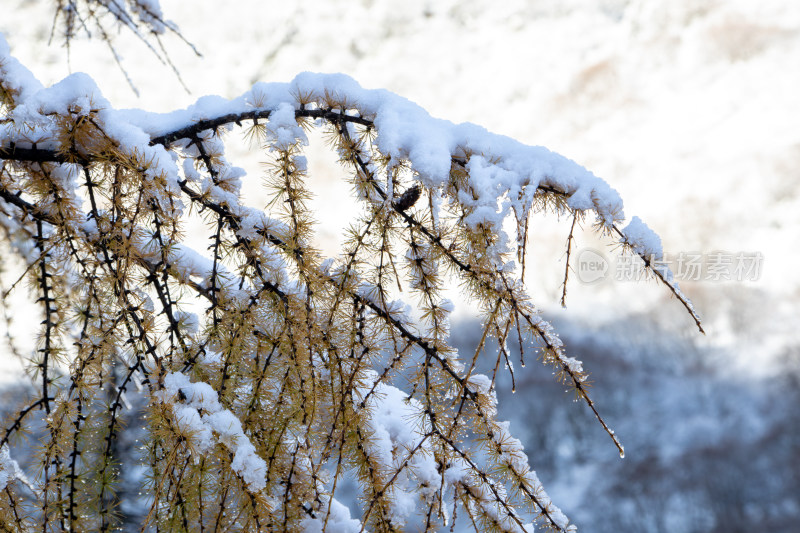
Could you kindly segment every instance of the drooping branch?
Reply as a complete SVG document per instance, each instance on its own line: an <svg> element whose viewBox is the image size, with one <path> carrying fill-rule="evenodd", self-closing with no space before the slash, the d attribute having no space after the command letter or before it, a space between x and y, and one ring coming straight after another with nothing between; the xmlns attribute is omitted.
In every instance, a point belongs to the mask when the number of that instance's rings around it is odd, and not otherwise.
<svg viewBox="0 0 800 533"><path fill-rule="evenodd" d="M560 370L585 400L603 427L612 438L622 454L622 446L600 415L582 383L584 379L562 355L560 342L553 340L547 330L549 326L538 317L533 317L530 311L519 307L519 302L528 299L515 293L510 284L504 280L507 292L505 300L514 310L539 336L547 353L551 354ZM203 150L198 136L201 132L218 129L229 124L268 119L273 110L255 110L247 112L228 114L198 122L154 137L150 145L161 144L165 145L187 138L200 148L207 169L213 174L213 166ZM419 232L460 270L484 287L491 290L489 278L484 277L492 273L483 272L455 255L452 245L445 244L442 239L417 220L402 204L394 202L390 204L394 211L405 223ZM295 111L295 119L310 118L322 119L332 124L347 142L353 143L344 124L356 124L369 128L375 127L373 121L359 116L348 115L334 109L301 109ZM391 324L403 338L417 345L429 356L438 361L451 376L459 381L457 374L433 348L392 317L375 302L353 293L349 295L355 298ZM235 234L241 226L241 221L231 213L228 207L208 200L190 188L186 182L180 182L181 189L191 200L216 213L226 221ZM6 151L10 160L27 161L26 156L37 162L55 161L60 162L73 162L73 157L50 151L32 148L21 151L15 147ZM374 177L369 164L359 152L354 152L353 161L365 176L369 176L368 182L382 200L387 200L388 195ZM642 256L646 266L675 294L691 314L701 331L702 327L698 318L685 297L674 283L668 283L662 272L652 268L650 257ZM545 184L537 184L537 192L569 198L570 194L553 186L545 179ZM281 249L287 250L286 242L272 233L265 231L261 234L267 241ZM466 169L470 160L452 156L452 163ZM265 287L281 296L281 291L264 279ZM611 224L612 230L624 239L623 231L615 224ZM203 288L203 293L208 294L208 288ZM240 239L240 244L246 246L246 242Z"/></svg>
<svg viewBox="0 0 800 533"><path fill-rule="evenodd" d="M191 124L153 135L149 144L167 146L182 139L195 139L202 131L214 131L232 124L242 125L243 123L269 119L273 109L253 109L199 120ZM64 154L57 151L32 147L20 147L15 144L4 146L0 143L0 159L31 163L55 162L64 163L78 163L86 166L92 162L82 154ZM340 109L330 108L307 109L302 103L295 111L295 118L322 119L341 129L342 124L357 124L370 129L375 128L374 120L363 116L343 113ZM699 316L687 298L673 281L669 281L661 269L653 269L652 256L640 255L646 268L654 274L682 304L691 315L699 330L703 332L702 324ZM451 246L445 244L425 226L414 222L413 218L398 204L393 206L398 215L408 223L413 225L438 247L462 270L469 271L470 266L462 262L450 252ZM545 176L536 187L536 191L569 199L575 191L561 189L551 184L555 181ZM451 162L465 169L468 160L458 155L452 155ZM625 242L622 228L614 222L607 227ZM385 199L387 195L373 178L371 183L381 197ZM366 163L358 156L355 161L367 173Z"/></svg>
<svg viewBox="0 0 800 533"><path fill-rule="evenodd" d="M618 234L635 253L652 252L647 232L621 229L621 202L599 178L544 149L515 145L468 126L438 122L388 93L363 91L346 79L302 78L292 86L257 86L237 102L218 102L167 115L113 111L94 93L68 101L61 111L27 107L0 125L1 199L8 217L39 228L39 254L25 256L59 310L78 309L67 317L77 344L65 351L70 377L50 427L48 501L38 514L56 516L63 527L90 523L78 510L85 495L95 497L98 528L113 528L114 459L128 389L143 375L149 425L146 468L152 473L150 523L179 528L255 524L260 528L289 528L299 521L347 521L333 503L340 478L355 466L367 512L352 530L395 528L407 514L400 500L406 492L421 506L427 529L445 524L448 505L465 507L469 519L503 530L522 531L532 516L557 532L573 529L543 490L518 442L496 418L494 379L477 373L489 336L500 344L489 364L512 366L506 341L516 335L523 363L523 343L534 340L544 358L587 404L622 453L622 446L589 397L581 362L567 356L560 340L532 303L512 257L523 263L528 213L546 208L596 214L601 231ZM341 256L325 262L312 246L313 229L304 148L311 123L324 129L363 208ZM239 191L242 172L228 164L220 133L235 124L247 129L267 150L270 200L267 212L246 206ZM468 365L449 344L450 302L443 301L443 269L457 277L484 317L483 335ZM199 254L182 244L187 212L195 212L209 230L209 254ZM86 388L114 376L104 404ZM657 264L645 262L676 295L680 290ZM509 239L502 221L516 216L517 239ZM231 502L240 502L241 520L224 512ZM23 131L28 124L37 131L34 145ZM200 302L205 318L186 312ZM66 273L52 285L45 282L54 272ZM94 434L103 436L94 446L86 440ZM58 384L46 381L45 397ZM20 418L5 434L17 432ZM100 466L89 466L92 452Z"/></svg>

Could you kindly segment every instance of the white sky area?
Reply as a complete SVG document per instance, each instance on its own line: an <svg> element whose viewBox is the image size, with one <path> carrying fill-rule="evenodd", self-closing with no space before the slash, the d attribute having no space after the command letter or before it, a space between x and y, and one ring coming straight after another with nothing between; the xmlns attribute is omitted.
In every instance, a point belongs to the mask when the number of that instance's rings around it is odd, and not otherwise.
<svg viewBox="0 0 800 533"><path fill-rule="evenodd" d="M185 107L204 94L237 97L257 81L288 81L301 71L345 72L367 88L386 88L421 105L433 115L457 122L470 121L528 144L547 146L587 167L621 193L628 217L638 215L661 236L665 252L760 252L763 257L760 280L728 283L701 281L681 284L705 319L706 343L733 348L741 357L771 359L797 341L800 216L800 4L795 0L671 0L667 2L608 0L524 1L454 0L387 2L362 0L280 1L248 0L234 2L161 0L164 13L204 55L198 59L179 39L165 39L165 45L192 94L187 94L171 71L125 31L117 39L124 64L141 95L137 97L101 42L73 42L70 65L59 40L47 45L53 15L44 1L33 7L25 0L5 0L0 26L16 56L47 86L75 70L90 73L113 106L165 111ZM554 223L541 216L532 224L530 285L535 301L548 311L597 323L621 319L627 313L648 313L678 335L697 335L692 322L666 289L652 282L584 285L572 277L566 311L557 307L569 219ZM347 187L336 181L336 167L328 164L318 171L318 216L321 241L337 242ZM255 199L262 193L258 158L241 159L233 148L228 159L249 169ZM611 257L615 251L587 231L578 236L577 249L589 246ZM312 165L322 165L324 146L320 141L311 152Z"/></svg>

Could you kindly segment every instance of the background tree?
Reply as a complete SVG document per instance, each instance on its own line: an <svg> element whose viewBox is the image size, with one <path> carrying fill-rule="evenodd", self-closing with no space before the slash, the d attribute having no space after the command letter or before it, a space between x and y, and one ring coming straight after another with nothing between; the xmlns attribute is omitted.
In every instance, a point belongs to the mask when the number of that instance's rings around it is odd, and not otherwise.
<svg viewBox="0 0 800 533"><path fill-rule="evenodd" d="M560 532L573 528L544 491L521 446L496 415L494 384L501 364L514 372L507 340L516 338L523 365L525 344L536 343L542 360L587 404L623 455L623 447L590 400L582 364L565 354L561 341L535 308L522 283L530 213L552 210L581 220L592 215L595 228L638 256L701 323L660 259L659 239L636 217L622 230L622 204L614 190L580 166L541 147L528 147L476 127L434 120L412 103L384 91L367 91L345 76L300 75L290 84L258 84L237 100L202 99L190 109L163 115L113 109L88 76L75 75L44 89L0 41L0 161L1 223L9 250L21 258L43 315L37 356L30 362L38 392L10 417L0 444L0 519L11 529L107 530L116 527L132 506L146 509L141 528L294 530L435 529L461 522L480 530L523 530L531 519ZM358 204L342 255L325 260L314 248L314 225L304 148L309 128L321 128L346 171ZM243 172L226 162L223 134L240 127L266 158L272 200L265 209L246 206L239 193ZM445 284L453 280L480 311L484 328L473 352L464 356L451 347L448 320L454 304L442 296ZM43 441L27 476L19 467L9 445L40 417ZM131 446L123 440L125 413L135 405L141 409L138 458L130 463ZM349 475L355 477L362 508L356 519L336 497ZM200 220L210 235L207 254L186 246L183 233ZM117 490L136 467L147 476L141 495ZM120 21L121 5L85 3L88 8L106 9ZM79 13L77 5L58 5L71 36L69 13ZM488 338L497 340L498 350L486 350Z"/></svg>

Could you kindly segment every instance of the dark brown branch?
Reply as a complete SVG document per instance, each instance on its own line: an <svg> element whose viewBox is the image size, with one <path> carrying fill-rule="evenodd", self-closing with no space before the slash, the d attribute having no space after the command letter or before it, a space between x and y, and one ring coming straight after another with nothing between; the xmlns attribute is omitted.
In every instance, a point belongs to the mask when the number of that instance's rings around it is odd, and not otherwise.
<svg viewBox="0 0 800 533"><path fill-rule="evenodd" d="M562 285L561 306L565 308L566 306L567 285L569 277L570 265L570 260L572 249L572 245L574 238L574 231L578 216L577 212L573 213L573 217L567 241L566 251L565 270L564 279Z"/></svg>

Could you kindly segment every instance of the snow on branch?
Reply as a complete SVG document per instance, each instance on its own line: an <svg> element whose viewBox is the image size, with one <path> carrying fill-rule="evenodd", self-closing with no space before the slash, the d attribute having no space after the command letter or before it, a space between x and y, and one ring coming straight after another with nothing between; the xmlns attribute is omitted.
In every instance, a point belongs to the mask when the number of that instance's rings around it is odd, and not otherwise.
<svg viewBox="0 0 800 533"><path fill-rule="evenodd" d="M267 467L265 462L257 453L249 438L244 434L241 421L229 410L222 407L218 400L218 395L211 386L205 383L192 383L185 375L178 373L171 373L164 377L164 391L160 394L162 401L172 407L178 428L188 439L193 447L196 461L209 451L216 442L223 444L234 456L230 466L245 482L251 491L257 492L266 486Z"/></svg>
<svg viewBox="0 0 800 533"><path fill-rule="evenodd" d="M653 231L638 217L634 216L626 227L620 231L615 225L614 230L620 238L620 243L629 248L642 259L647 269L669 288L675 296L684 306L695 322L699 330L704 333L699 315L689 299L680 288L672 272L663 260L663 254L660 237Z"/></svg>
<svg viewBox="0 0 800 533"><path fill-rule="evenodd" d="M18 463L10 457L10 452L7 444L4 444L0 449L0 490L4 490L9 483L14 480L19 478L23 475Z"/></svg>
<svg viewBox="0 0 800 533"><path fill-rule="evenodd" d="M445 529L459 520L485 530L529 531L533 521L558 532L575 528L550 499L508 423L498 420L493 385L501 366L515 372L508 338L518 341L523 367L527 345L535 345L543 362L587 404L622 456L623 446L590 397L583 363L571 357L526 290L523 278L529 214L549 210L594 217L601 234L616 233L625 246L639 255L700 322L669 272L657 263L661 243L637 217L622 231L622 200L608 184L571 160L540 147L527 146L474 125L435 119L417 105L387 91L364 89L348 76L303 73L289 83L259 83L238 98L202 97L190 108L165 114L113 109L89 76L75 74L45 89L9 53L7 44L0 44L0 230L24 264L43 316L40 347L32 363L41 397L19 417L41 408L45 420L38 490L44 499L35 505L16 491L5 491L0 517L25 529L28 520L8 510L23 507L43 521L60 520L81 529L107 529L115 523L116 443L126 428L127 406L138 405L145 417L141 463L149 478L147 525L203 529L212 517L221 529L333 531L392 530L414 521ZM326 259L315 247L317 226L308 200L313 196L305 154L309 127L323 130L353 189L352 219L340 254ZM247 173L227 160L224 132L242 130L260 145L270 197L267 207L249 205L240 190ZM483 320L482 337L470 360L451 345L449 319L455 304L443 296L448 274L454 277ZM113 13L162 28L157 3L131 2L112 6ZM363 514L356 520L336 496L349 472L357 479ZM191 249L184 238L191 217L199 217L207 234L207 249ZM20 430L20 418L8 426L3 443ZM2 457L0 465L8 473L12 463ZM239 514L223 511L235 501Z"/></svg>

